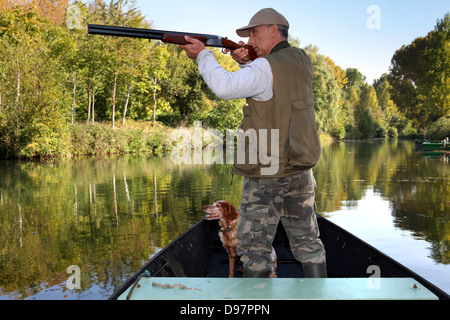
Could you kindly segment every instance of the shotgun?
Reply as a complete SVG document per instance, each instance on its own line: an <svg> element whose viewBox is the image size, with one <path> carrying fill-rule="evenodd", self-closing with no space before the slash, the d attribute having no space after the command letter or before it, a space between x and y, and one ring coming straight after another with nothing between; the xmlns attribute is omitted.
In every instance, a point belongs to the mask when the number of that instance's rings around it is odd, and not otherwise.
<svg viewBox="0 0 450 320"><path fill-rule="evenodd" d="M215 35L182 32L150 29L139 28L121 27L104 25L88 24L88 33L93 34L113 36L137 38L143 38L151 40L159 40L163 42L181 45L185 45L189 43L183 37L186 36L200 40L205 46L222 48L232 50L234 50L242 47L242 46L226 38ZM255 60L257 56L252 46L246 45L243 47L248 50L249 56L251 60Z"/></svg>

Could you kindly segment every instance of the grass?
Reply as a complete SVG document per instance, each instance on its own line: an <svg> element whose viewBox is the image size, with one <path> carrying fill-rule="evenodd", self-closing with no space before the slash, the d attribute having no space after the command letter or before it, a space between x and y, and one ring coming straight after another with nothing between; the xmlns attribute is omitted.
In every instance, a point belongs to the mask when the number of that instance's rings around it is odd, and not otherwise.
<svg viewBox="0 0 450 320"><path fill-rule="evenodd" d="M71 144L69 153L73 156L90 155L124 154L129 153L144 153L161 154L171 150L172 147L170 137L170 133L172 129L158 123L156 123L154 127L152 123L143 121L128 121L127 125L116 125L116 129L112 129L110 122L90 124L86 123L76 125L71 127Z"/></svg>

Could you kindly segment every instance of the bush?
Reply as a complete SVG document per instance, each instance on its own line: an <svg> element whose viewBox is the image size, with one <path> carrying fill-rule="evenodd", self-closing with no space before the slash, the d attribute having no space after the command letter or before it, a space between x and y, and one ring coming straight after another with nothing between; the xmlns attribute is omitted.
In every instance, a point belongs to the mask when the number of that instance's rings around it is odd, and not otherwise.
<svg viewBox="0 0 450 320"><path fill-rule="evenodd" d="M179 112L169 111L171 112L166 112L159 114L156 116L156 120L162 123L167 126L173 127L173 128L177 126L181 123L182 119L180 114Z"/></svg>
<svg viewBox="0 0 450 320"><path fill-rule="evenodd" d="M388 137L394 139L398 137L398 132L396 128L394 127L389 127L387 134L388 134Z"/></svg>
<svg viewBox="0 0 450 320"><path fill-rule="evenodd" d="M344 139L346 136L346 130L344 126L340 125L333 125L332 129L331 127L330 135L334 138L332 139L340 140Z"/></svg>
<svg viewBox="0 0 450 320"><path fill-rule="evenodd" d="M43 124L39 122L29 127L33 127L29 131L29 141L20 151L19 156L22 157L30 158L38 156L43 157L47 157L63 155L64 156L69 153L69 133L66 124L53 124L53 126Z"/></svg>
<svg viewBox="0 0 450 320"><path fill-rule="evenodd" d="M375 128L375 137L378 138L386 138L387 134L387 130L385 125L384 123L380 121L376 121L374 124Z"/></svg>
<svg viewBox="0 0 450 320"><path fill-rule="evenodd" d="M358 131L359 139L370 139L374 137L376 133L376 128L372 112L369 108L366 108L362 113L359 121L357 127Z"/></svg>
<svg viewBox="0 0 450 320"><path fill-rule="evenodd" d="M426 138L431 140L438 141L442 140L448 137L450 137L450 115L442 117L432 124L426 132L425 135Z"/></svg>
<svg viewBox="0 0 450 320"><path fill-rule="evenodd" d="M413 127L410 121L407 121L405 125L403 126L396 126L398 130L399 134L400 137L406 138L413 139L417 137L418 135L417 129Z"/></svg>
<svg viewBox="0 0 450 320"><path fill-rule="evenodd" d="M156 128L149 130L146 128L120 128L112 129L109 125L97 124L81 124L73 126L71 130L72 150L71 155L94 155L117 154L149 152L156 154L160 154L169 151L171 147L170 140L170 136L166 127Z"/></svg>
<svg viewBox="0 0 450 320"><path fill-rule="evenodd" d="M349 124L345 125L345 130L346 134L345 135L345 139L355 139L356 130L354 126L352 124Z"/></svg>
<svg viewBox="0 0 450 320"><path fill-rule="evenodd" d="M216 104L208 114L200 119L205 122L208 127L218 129L224 133L228 129L233 131L237 129L241 122L243 117L242 110L242 105L246 102L243 100L232 100L228 101L222 100L217 100Z"/></svg>

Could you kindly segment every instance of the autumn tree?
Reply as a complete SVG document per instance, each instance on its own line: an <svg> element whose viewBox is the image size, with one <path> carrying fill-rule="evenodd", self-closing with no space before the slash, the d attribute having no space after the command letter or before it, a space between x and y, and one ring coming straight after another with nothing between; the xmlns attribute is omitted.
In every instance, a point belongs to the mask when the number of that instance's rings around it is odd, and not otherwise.
<svg viewBox="0 0 450 320"><path fill-rule="evenodd" d="M61 25L65 20L66 8L69 3L69 0L0 0L0 10L8 10L12 9L17 6L21 6L25 9L28 10L34 7L38 10L37 11L41 17L48 19L55 25Z"/></svg>

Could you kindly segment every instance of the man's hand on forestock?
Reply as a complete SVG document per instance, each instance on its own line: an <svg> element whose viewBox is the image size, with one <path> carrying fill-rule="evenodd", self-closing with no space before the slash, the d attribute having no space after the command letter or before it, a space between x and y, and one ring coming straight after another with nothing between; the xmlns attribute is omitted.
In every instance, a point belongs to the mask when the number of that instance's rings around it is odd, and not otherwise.
<svg viewBox="0 0 450 320"><path fill-rule="evenodd" d="M196 59L198 55L201 51L205 49L205 45L200 41L194 38L188 37L190 36L185 36L185 40L191 44L181 45L180 44L179 48L186 51L187 56L192 59Z"/></svg>

